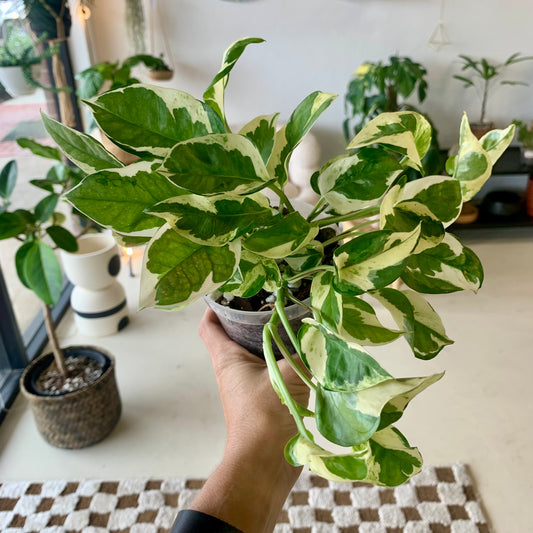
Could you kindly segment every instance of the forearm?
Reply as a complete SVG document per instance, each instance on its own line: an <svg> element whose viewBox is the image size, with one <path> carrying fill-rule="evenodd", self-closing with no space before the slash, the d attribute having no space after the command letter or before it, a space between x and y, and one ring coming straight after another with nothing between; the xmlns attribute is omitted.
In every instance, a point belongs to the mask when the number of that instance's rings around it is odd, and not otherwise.
<svg viewBox="0 0 533 533"><path fill-rule="evenodd" d="M282 448L268 449L269 444L264 443L263 448L255 453L228 448L220 465L210 477L193 503L191 509L203 512L220 519L246 533L267 533L273 530L284 503L293 485L299 476L300 470L289 465L284 461Z"/></svg>

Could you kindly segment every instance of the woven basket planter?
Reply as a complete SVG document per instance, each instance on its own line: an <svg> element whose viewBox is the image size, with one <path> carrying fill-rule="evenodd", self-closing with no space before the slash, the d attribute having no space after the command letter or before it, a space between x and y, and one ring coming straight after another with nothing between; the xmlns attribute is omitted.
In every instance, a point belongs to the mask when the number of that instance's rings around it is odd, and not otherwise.
<svg viewBox="0 0 533 533"><path fill-rule="evenodd" d="M21 377L20 383L22 392L29 402L39 431L45 440L52 445L60 448L77 449L89 446L98 442L107 436L117 424L121 413L121 402L115 377L113 357L102 349L89 346L72 346L64 349L65 357L81 355L104 361L104 372L97 380L80 390L55 396L45 395L35 390L33 383L38 375L50 365L53 359L52 352L41 356L28 365Z"/></svg>

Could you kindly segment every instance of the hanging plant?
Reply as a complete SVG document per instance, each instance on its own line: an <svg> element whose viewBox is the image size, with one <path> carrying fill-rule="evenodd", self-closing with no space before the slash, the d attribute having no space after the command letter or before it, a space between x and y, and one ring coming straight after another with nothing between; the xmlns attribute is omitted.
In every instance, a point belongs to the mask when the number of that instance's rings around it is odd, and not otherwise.
<svg viewBox="0 0 533 533"><path fill-rule="evenodd" d="M130 43L133 47L135 54L139 54L146 51L145 40L145 18L142 4L142 0L126 0L126 7L125 18L128 36Z"/></svg>

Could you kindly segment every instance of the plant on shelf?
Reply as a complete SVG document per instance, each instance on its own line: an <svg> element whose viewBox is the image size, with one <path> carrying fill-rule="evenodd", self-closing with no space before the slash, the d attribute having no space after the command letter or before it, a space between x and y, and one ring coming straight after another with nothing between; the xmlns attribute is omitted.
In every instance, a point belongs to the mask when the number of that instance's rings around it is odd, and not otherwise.
<svg viewBox="0 0 533 533"><path fill-rule="evenodd" d="M232 68L247 46L263 39L248 38L235 42L225 53L221 69L200 99L178 90L140 84L106 93L87 102L98 124L115 143L141 158L129 166L109 165L107 151L93 140L44 116L46 129L72 161L92 173L66 195L69 202L98 223L114 230L126 243L146 245L142 271L140 305L168 309L181 308L209 294L221 303L250 298L265 290L273 308L262 331L264 356L274 388L293 416L299 432L286 446L286 458L294 465L309 464L312 471L333 480L355 480L388 486L399 485L421 470L422 456L393 425L413 398L443 376L439 373L425 377L393 377L367 350L367 346L387 344L403 336L418 359L430 360L452 341L446 336L443 324L422 293L448 293L465 289L477 291L484 277L478 257L447 230L459 214L463 202L471 198L489 178L492 166L513 138L514 127L493 131L479 141L472 135L466 116L461 123L459 152L448 163L449 176L429 176L407 183L402 174L407 167L422 171L421 161L431 143L431 127L425 118L412 110L381 114L366 124L348 145L349 152L332 159L309 179L320 200L302 215L285 195L290 155L336 95L317 91L304 98L281 129L276 127L277 114L257 116L235 134L229 128L224 109L224 92ZM314 409L298 404L286 388L276 362L274 346L315 394ZM314 417L318 431L329 441L346 448L341 453L327 450L319 445L304 419ZM378 319L371 302L379 301L397 322L397 329L386 328ZM310 314L295 334L288 315L295 306ZM337 233L328 228L344 221L356 221L351 229ZM379 215L380 230L365 231L370 215ZM306 284L311 296L303 301L295 295ZM403 291L388 287L400 277L407 286ZM282 342L280 329L290 341ZM278 198L272 203L265 193Z"/></svg>
<svg viewBox="0 0 533 533"><path fill-rule="evenodd" d="M43 190L47 193L34 207L25 209L13 209L11 199L17 180L17 164L15 160L9 161L0 172L0 239L17 239L21 244L15 254L16 271L20 282L41 300L45 324L52 353L43 355L30 363L21 379L21 388L31 405L40 432L49 443L62 448L79 448L96 442L109 433L119 419L120 405L111 357L97 348L72 346L65 349L60 348L51 313L51 306L57 304L62 294L62 272L55 250L60 249L73 254L78 250L78 240L65 226L66 216L56 209L63 193L81 180L82 172L77 168L72 168L62 163L61 154L57 148L42 145L30 139L22 138L17 141L21 147L29 148L34 154L57 161L43 179L30 180L31 184ZM105 403L101 395L107 395Z"/></svg>
<svg viewBox="0 0 533 533"><path fill-rule="evenodd" d="M140 64L152 70L171 73L169 66L160 58L145 54L139 54L127 58L121 62L117 61L113 62L104 61L94 65L77 74L78 86L77 93L80 98L85 99L90 98L106 90L113 90L134 84L139 83L138 79L132 77L131 69Z"/></svg>
<svg viewBox="0 0 533 533"><path fill-rule="evenodd" d="M6 38L0 46L0 80L10 95L15 97L33 92L36 87L47 88L42 86L36 78L38 75L35 69L41 63L43 59L51 57L57 52L57 48L51 47L42 52L37 52L37 46L41 43L43 39L34 42L28 34L22 29L13 25L12 23L8 23L6 29Z"/></svg>
<svg viewBox="0 0 533 533"><path fill-rule="evenodd" d="M476 59L466 55L458 55L462 62L461 75L452 76L463 83L465 88L474 88L480 97L481 105L479 121L475 126L479 128L480 136L493 127L492 123L486 121L487 104L493 88L496 81L503 76L504 72L511 66L515 64L533 59L533 56L523 56L519 53L514 53L502 63L491 62L485 58ZM498 81L500 85L527 85L527 83L507 79Z"/></svg>
<svg viewBox="0 0 533 533"><path fill-rule="evenodd" d="M347 116L343 124L345 138L348 140L361 131L364 125L382 113L407 110L416 111L418 110L406 100L416 94L419 104L425 101L428 85L426 79L427 72L423 65L414 61L408 57L391 56L388 63L378 62L365 62L358 67L349 83L345 99L345 109ZM440 152L437 136L437 132L432 123L433 132L431 145L423 160L424 169L427 174L441 173L444 168L444 162ZM415 171L410 170L411 177L420 176ZM425 118L429 120L426 114Z"/></svg>
<svg viewBox="0 0 533 533"><path fill-rule="evenodd" d="M517 129L517 139L521 146L523 158L530 164L533 160L533 121L528 124L522 121L518 120L514 120L513 123Z"/></svg>

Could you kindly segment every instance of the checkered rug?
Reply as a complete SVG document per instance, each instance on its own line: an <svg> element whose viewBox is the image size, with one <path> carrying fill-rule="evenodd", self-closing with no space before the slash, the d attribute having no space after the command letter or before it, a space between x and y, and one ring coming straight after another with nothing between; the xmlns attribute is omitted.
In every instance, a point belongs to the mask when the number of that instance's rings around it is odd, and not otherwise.
<svg viewBox="0 0 533 533"><path fill-rule="evenodd" d="M277 533L491 533L465 465L452 465L443 467L427 467L409 483L393 489L379 488L361 484L332 483L306 472L301 476L286 502L275 529ZM118 481L87 480L83 481L5 482L0 485L0 531L7 533L35 532L44 533L127 533L167 533L178 511L189 506L203 484L202 480L175 478L163 479L134 479Z"/></svg>

